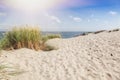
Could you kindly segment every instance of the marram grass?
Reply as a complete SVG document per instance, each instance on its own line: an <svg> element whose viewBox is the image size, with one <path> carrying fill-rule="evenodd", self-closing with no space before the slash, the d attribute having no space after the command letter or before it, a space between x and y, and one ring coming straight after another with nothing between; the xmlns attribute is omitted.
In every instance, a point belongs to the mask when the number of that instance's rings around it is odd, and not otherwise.
<svg viewBox="0 0 120 80"><path fill-rule="evenodd" d="M13 28L10 32L9 30L0 41L0 49L9 50L23 48L27 48L37 50L45 50L50 51L48 50L52 50L55 48L49 47L48 46L44 44L47 40L55 38L61 38L61 35L59 34L50 34L42 36L39 28L35 27L32 27L28 26L26 27L19 27L19 28L17 27Z"/></svg>
<svg viewBox="0 0 120 80"><path fill-rule="evenodd" d="M1 41L1 48L4 49L17 49L26 47L27 48L38 50L40 49L41 41L41 35L39 29L40 28L27 27L24 27L20 28L14 28L10 31L7 32L4 37Z"/></svg>

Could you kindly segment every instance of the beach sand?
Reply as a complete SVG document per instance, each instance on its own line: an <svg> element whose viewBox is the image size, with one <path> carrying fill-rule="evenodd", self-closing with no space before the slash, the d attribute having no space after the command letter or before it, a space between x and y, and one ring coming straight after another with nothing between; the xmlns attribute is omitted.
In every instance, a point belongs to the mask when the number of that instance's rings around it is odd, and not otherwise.
<svg viewBox="0 0 120 80"><path fill-rule="evenodd" d="M42 51L36 51L24 48L16 50L10 51L4 51L0 52L3 54L0 57L0 62L2 62L4 64L16 66L20 67L18 68L25 71L25 73L15 76L10 77L8 80L120 80L120 29L119 31L109 32L105 31L97 34L92 34L92 33L85 36L80 36L72 38L66 39L54 39L50 40L45 44L51 45L54 47L58 48L57 50L49 51L46 52Z"/></svg>

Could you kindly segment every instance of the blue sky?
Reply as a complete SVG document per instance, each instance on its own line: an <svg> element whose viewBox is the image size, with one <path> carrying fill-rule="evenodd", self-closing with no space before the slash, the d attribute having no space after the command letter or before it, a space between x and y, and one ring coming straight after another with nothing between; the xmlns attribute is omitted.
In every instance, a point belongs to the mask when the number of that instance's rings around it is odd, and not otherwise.
<svg viewBox="0 0 120 80"><path fill-rule="evenodd" d="M25 24L31 25L40 26L41 29L45 31L93 31L107 29L111 29L120 27L120 8L119 10L120 1L118 0L51 0L51 3L50 0L9 0L0 0L0 30L3 30L13 28L11 27L16 26L27 25Z"/></svg>

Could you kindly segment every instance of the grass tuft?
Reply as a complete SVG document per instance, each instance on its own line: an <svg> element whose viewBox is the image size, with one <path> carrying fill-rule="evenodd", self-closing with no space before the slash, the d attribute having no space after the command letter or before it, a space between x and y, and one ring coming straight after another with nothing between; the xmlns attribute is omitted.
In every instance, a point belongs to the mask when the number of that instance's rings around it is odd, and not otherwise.
<svg viewBox="0 0 120 80"><path fill-rule="evenodd" d="M1 44L0 48L5 49L17 49L25 47L28 48L38 50L41 48L39 47L41 43L40 42L41 38L41 34L40 33L39 28L35 28L31 27L27 28L29 27L15 28L17 27L14 28L10 31L9 31L5 34L3 39L1 40L0 44Z"/></svg>
<svg viewBox="0 0 120 80"><path fill-rule="evenodd" d="M5 33L4 37L0 40L0 50L10 50L23 48L27 48L37 50L52 50L52 48L50 47L48 47L44 44L47 40L55 38L61 38L61 35L59 34L51 34L43 36L42 37L41 32L39 28L35 27L25 26L27 27L21 27L17 28L19 27L14 27L11 31L7 31L9 32Z"/></svg>

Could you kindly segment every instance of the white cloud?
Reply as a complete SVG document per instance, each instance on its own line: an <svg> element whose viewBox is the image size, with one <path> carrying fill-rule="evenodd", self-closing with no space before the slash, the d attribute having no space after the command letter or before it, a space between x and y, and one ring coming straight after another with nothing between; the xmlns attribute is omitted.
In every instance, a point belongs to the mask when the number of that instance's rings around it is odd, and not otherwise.
<svg viewBox="0 0 120 80"><path fill-rule="evenodd" d="M73 20L77 22L81 22L82 20L82 19L78 17L74 17Z"/></svg>
<svg viewBox="0 0 120 80"><path fill-rule="evenodd" d="M109 11L109 14L113 15L117 15L117 12L113 11Z"/></svg>
<svg viewBox="0 0 120 80"><path fill-rule="evenodd" d="M88 17L87 22L93 22L91 21L97 22L100 20L95 18L91 19L89 19Z"/></svg>
<svg viewBox="0 0 120 80"><path fill-rule="evenodd" d="M76 22L81 22L83 20L79 17L68 16L71 18Z"/></svg>
<svg viewBox="0 0 120 80"><path fill-rule="evenodd" d="M46 13L45 12L45 16L49 17L50 19L58 23L61 23L61 20L56 16L50 15Z"/></svg>
<svg viewBox="0 0 120 80"><path fill-rule="evenodd" d="M57 23L61 23L61 21L58 17L54 16L50 16L52 20L56 21Z"/></svg>

